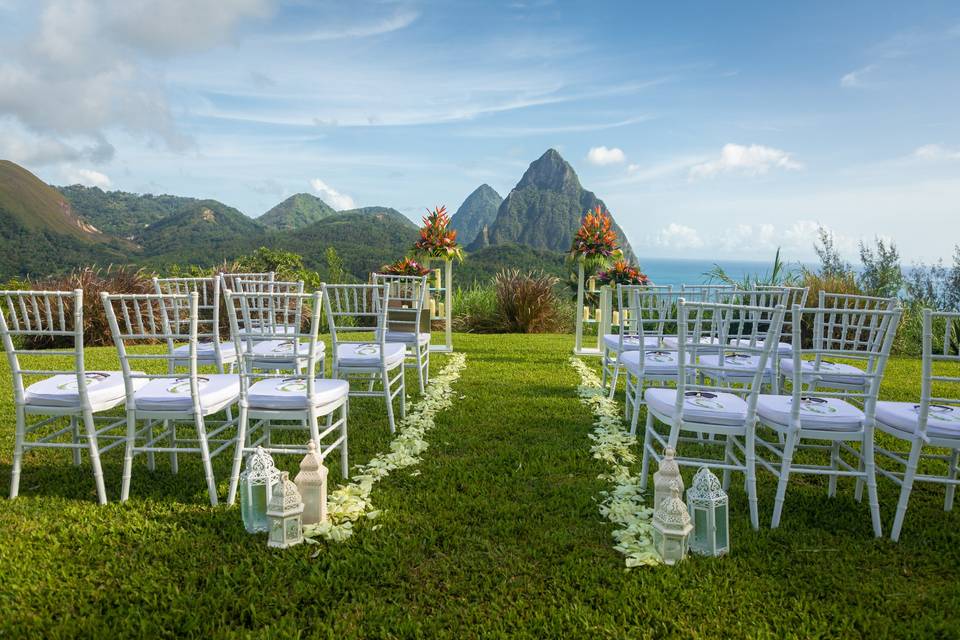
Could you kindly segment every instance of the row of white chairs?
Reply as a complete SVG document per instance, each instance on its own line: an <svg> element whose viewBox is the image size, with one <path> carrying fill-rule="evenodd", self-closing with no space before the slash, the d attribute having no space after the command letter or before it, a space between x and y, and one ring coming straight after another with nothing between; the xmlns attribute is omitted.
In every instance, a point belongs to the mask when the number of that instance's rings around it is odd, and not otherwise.
<svg viewBox="0 0 960 640"><path fill-rule="evenodd" d="M793 474L827 475L829 496L835 495L838 477L855 478L855 498L859 501L866 485L874 535L882 535L876 479L878 473L899 483L901 490L890 538L898 541L913 482L920 481L946 484L945 510L951 510L958 477L957 458L960 447L960 378L947 367L960 363L956 350L959 313L924 313L923 376L919 403L879 401L880 386L902 310L894 299L820 293L818 308L803 308L806 290L765 288L750 291L712 290L706 295L638 287L620 287L618 294L623 312L615 353L603 359L613 393L618 368L626 372L626 416L635 434L640 406L647 405L641 476L644 487L651 461L659 461L667 448L675 449L680 466L706 465L723 471L723 487L729 486L731 471L743 472L752 527L759 528L756 486L756 465L776 475L778 483L770 527L779 526L789 480ZM909 444L909 452L890 451L873 443L876 429ZM922 457L946 462L946 474L921 474L918 470ZM722 448L722 457L706 459L687 454L690 446ZM798 463L796 456L799 451L819 452L826 464ZM903 467L897 472L876 466L876 453ZM934 324L944 326L941 352L934 352ZM676 334L663 333L672 324ZM789 380L789 393L781 394ZM948 450L930 452L930 447Z"/></svg>
<svg viewBox="0 0 960 640"><path fill-rule="evenodd" d="M323 285L320 291L305 294L303 282L278 282L272 273L245 273L206 278L155 278L153 294L101 294L109 325L120 359L121 371L89 371L85 364L83 291L1 291L0 331L12 373L16 414L16 427L10 498L18 495L24 453L35 448L71 448L74 464L80 464L82 450L89 451L99 502L107 502L100 456L114 447L124 447L121 501L129 497L134 456L145 453L149 470L155 469L155 454L169 453L172 472L178 471L178 453L200 453L210 502L218 502L212 459L230 448L234 453L227 502L234 502L243 456L260 445L275 454L305 454L307 445L278 444L273 434L280 431L306 431L324 457L339 449L343 477L348 473L347 420L350 396L384 397L391 433L395 430L394 403L398 401L400 416L405 416L405 368L416 368L422 390L429 376L429 328L421 331L420 316L425 300L426 278L378 275L372 284ZM325 346L320 332L325 320L333 347L331 378L324 377ZM159 363L166 373L143 372L148 362ZM226 310L230 339L223 340L222 311ZM41 367L23 366L20 359L48 363ZM126 416L104 415L123 405ZM161 349L142 347L147 342L166 346Z"/></svg>

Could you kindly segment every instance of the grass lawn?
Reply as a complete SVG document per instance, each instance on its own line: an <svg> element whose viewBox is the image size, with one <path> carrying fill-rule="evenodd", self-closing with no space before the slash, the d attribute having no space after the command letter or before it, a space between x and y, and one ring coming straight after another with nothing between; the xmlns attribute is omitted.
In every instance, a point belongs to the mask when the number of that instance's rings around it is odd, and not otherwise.
<svg viewBox="0 0 960 640"><path fill-rule="evenodd" d="M679 566L626 570L609 534L613 527L597 514L598 493L607 486L596 477L606 469L588 453L592 417L576 398L577 376L568 361L573 336L455 336L455 346L468 354L454 407L439 414L422 464L382 480L372 494L382 528L362 522L348 541L276 551L243 530L238 508L208 506L199 456L181 456L179 476L170 475L164 455L151 475L138 455L129 503L97 506L88 463L73 468L68 452L33 452L26 455L19 499L0 503L0 637L138 636L403 637L423 636L628 637L960 637L960 508L944 514L942 487L916 486L900 543L872 539L868 506L853 501L853 481L841 482L837 498L826 498L826 480L801 475L791 479L780 530L767 529L776 487L772 475L759 471L761 531L750 530L745 493L737 480L731 487L732 556L720 559L694 559ZM362 463L389 445L383 401L359 399L350 404L351 463ZM8 373L0 373L0 492L7 495L13 443L13 411ZM909 400L919 393L919 360L892 360L883 397ZM122 453L116 448L103 460L109 498L119 495ZM899 491L892 483L879 480L884 528L888 530ZM88 368L116 368L112 349L90 349ZM229 455L214 460L222 498L226 493ZM295 472L296 459L282 457L280 467ZM331 480L340 476L331 460Z"/></svg>

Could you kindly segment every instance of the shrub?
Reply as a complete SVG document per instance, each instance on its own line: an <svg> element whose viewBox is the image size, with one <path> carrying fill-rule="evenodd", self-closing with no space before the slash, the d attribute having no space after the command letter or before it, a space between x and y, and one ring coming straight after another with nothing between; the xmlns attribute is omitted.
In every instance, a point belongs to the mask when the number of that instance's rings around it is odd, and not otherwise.
<svg viewBox="0 0 960 640"><path fill-rule="evenodd" d="M570 324L563 311L564 307L555 289L559 279L541 272L521 273L518 269L500 271L494 278L494 286L501 330L512 333L539 333L567 331Z"/></svg>
<svg viewBox="0 0 960 640"><path fill-rule="evenodd" d="M101 291L116 294L133 294L154 293L152 274L141 268L111 265L105 269L97 267L86 267L62 276L53 276L29 282L29 289L70 291L81 288L84 292L83 301L84 341L86 346L102 346L114 344L104 307L100 298ZM68 341L55 341L42 337L35 337L24 341L25 347L37 349L63 346Z"/></svg>
<svg viewBox="0 0 960 640"><path fill-rule="evenodd" d="M497 333L500 329L500 321L498 310L496 292L491 284L483 286L478 285L465 289L456 289L453 298L454 310L453 325L454 331L476 333Z"/></svg>

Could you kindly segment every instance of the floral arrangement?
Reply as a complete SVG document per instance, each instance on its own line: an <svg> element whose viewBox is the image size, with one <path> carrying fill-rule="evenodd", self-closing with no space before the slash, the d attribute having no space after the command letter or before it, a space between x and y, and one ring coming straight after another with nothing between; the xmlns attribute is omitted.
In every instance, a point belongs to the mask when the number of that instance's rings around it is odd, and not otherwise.
<svg viewBox="0 0 960 640"><path fill-rule="evenodd" d="M578 391L580 402L590 408L595 418L593 431L588 436L593 443L590 449L592 457L608 465L609 471L598 477L613 484L610 490L601 492L600 514L618 527L611 534L617 543L614 548L625 556L626 568L657 565L663 563L653 546L651 520L653 509L647 507L640 486L640 478L631 471L631 466L636 464L636 456L632 449L637 446L636 438L630 435L622 419L622 412L616 401L610 398L602 388L600 380L595 370L577 358L571 358L570 363L580 376Z"/></svg>
<svg viewBox="0 0 960 640"><path fill-rule="evenodd" d="M466 365L466 356L462 353L454 353L438 374L432 376L422 400L415 405L397 425L397 435L390 444L388 452L378 454L365 465L359 466L350 483L341 485L330 493L328 500L328 520L321 523L303 526L304 541L309 544L318 544L318 538L333 542L341 542L353 535L355 522L375 520L381 512L374 508L370 495L375 484L393 472L416 465L421 461L421 455L430 446L424 437L435 425L435 417L437 413L452 406L454 399L453 385L459 378ZM421 471L417 470L409 474L413 476L419 475ZM381 526L375 523L371 529L376 530Z"/></svg>
<svg viewBox="0 0 960 640"><path fill-rule="evenodd" d="M584 216L580 227L576 233L569 253L573 257L604 263L611 259L619 259L622 254L614 231L612 217L598 204L595 209Z"/></svg>
<svg viewBox="0 0 960 640"><path fill-rule="evenodd" d="M456 231L449 228L450 218L447 213L445 205L429 211L427 216L423 217L423 226L420 231L420 236L414 245L414 249L419 253L434 258L463 260L463 249L456 239Z"/></svg>
<svg viewBox="0 0 960 640"><path fill-rule="evenodd" d="M393 263L382 266L380 272L385 274L407 276L424 276L430 273L430 269L421 263L410 258L405 257Z"/></svg>
<svg viewBox="0 0 960 640"><path fill-rule="evenodd" d="M599 272L596 277L598 283L602 285L615 285L619 284L630 285L646 285L650 284L650 280L648 276L640 271L639 268L629 264L626 260L621 259L614 262L610 268L604 271Z"/></svg>

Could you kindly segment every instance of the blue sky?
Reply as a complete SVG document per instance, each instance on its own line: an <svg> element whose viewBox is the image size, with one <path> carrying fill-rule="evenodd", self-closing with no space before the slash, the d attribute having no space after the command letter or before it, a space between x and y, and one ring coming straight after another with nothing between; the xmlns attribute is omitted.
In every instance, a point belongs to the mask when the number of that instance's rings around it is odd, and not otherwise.
<svg viewBox="0 0 960 640"><path fill-rule="evenodd" d="M336 207L389 205L416 219L424 208L443 203L453 210L484 181L506 196L531 161L553 146L575 167L584 185L606 201L640 256L769 259L779 245L791 260L809 260L817 223L832 229L841 248L853 257L859 239L894 238L907 262L949 257L960 234L960 5L955 2L668 3L527 1L489 2L324 2L256 0L0 0L0 156L20 162L53 184L79 182L123 190L214 197L255 217L294 192L315 192Z"/></svg>

